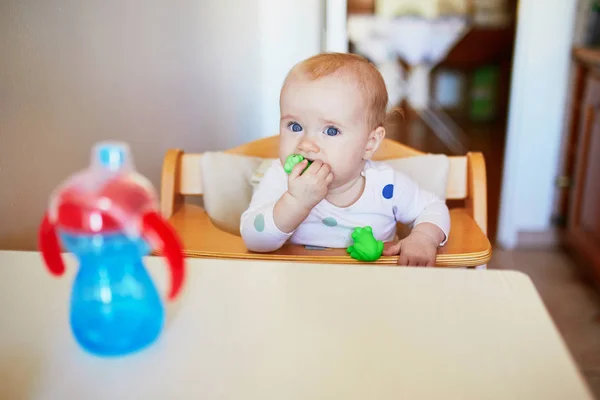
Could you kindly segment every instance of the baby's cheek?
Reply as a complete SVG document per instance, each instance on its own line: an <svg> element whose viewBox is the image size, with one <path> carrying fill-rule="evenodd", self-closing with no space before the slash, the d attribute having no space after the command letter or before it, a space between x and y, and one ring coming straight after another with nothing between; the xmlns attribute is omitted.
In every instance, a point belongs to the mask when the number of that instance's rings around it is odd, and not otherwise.
<svg viewBox="0 0 600 400"><path fill-rule="evenodd" d="M296 137L290 136L289 132L282 132L280 134L279 157L283 162L291 154L295 153L296 148L298 144L298 138Z"/></svg>
<svg viewBox="0 0 600 400"><path fill-rule="evenodd" d="M332 166L332 170L334 181L338 184L344 184L349 181L355 178L358 173L347 163L336 167Z"/></svg>
<svg viewBox="0 0 600 400"><path fill-rule="evenodd" d="M343 153L338 157L336 157L335 164L336 169L339 170L339 173L345 175L350 175L357 171L361 170L362 166L362 157L357 157L357 155L350 152Z"/></svg>
<svg viewBox="0 0 600 400"><path fill-rule="evenodd" d="M284 165L289 155L294 153L294 149L293 148L290 150L289 146L282 146L284 145L280 146L279 153L278 155L282 165Z"/></svg>

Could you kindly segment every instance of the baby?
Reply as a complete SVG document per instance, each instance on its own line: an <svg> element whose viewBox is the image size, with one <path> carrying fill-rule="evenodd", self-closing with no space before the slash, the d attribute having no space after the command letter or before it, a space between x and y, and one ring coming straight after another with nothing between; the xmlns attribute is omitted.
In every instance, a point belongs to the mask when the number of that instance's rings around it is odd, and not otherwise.
<svg viewBox="0 0 600 400"><path fill-rule="evenodd" d="M397 222L412 225L411 234L385 249L383 255L399 255L398 264L414 266L434 266L438 247L446 242L450 227L449 212L445 202L431 193L421 189L410 178L382 163L370 161L383 141L386 132L384 126L388 96L382 76L374 66L362 57L351 54L328 53L314 56L294 66L285 79L280 96L280 134L279 157L267 170L248 208L241 217L241 234L249 250L257 252L273 252L289 241L296 244L334 248L346 248L352 244L351 234L355 227L371 226L376 239L387 242L395 239ZM304 156L305 160L295 166L288 177L282 166L289 155L295 153Z"/></svg>

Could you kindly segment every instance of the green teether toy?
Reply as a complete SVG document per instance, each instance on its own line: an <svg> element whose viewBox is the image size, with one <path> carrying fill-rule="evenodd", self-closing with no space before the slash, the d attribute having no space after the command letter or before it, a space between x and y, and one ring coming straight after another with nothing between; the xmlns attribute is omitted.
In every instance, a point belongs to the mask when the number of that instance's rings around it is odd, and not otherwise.
<svg viewBox="0 0 600 400"><path fill-rule="evenodd" d="M295 165L301 162L306 158L299 154L290 154L292 155L288 156L285 162L284 167L285 172L289 175L294 167L295 167ZM306 170L312 163L312 161L309 161L307 167L302 172L306 171Z"/></svg>
<svg viewBox="0 0 600 400"><path fill-rule="evenodd" d="M369 225L364 227L358 227L354 229L351 236L354 242L354 244L347 248L347 251L351 257L361 261L374 261L380 258L383 252L384 245L382 241L376 240L373 234L372 229Z"/></svg>

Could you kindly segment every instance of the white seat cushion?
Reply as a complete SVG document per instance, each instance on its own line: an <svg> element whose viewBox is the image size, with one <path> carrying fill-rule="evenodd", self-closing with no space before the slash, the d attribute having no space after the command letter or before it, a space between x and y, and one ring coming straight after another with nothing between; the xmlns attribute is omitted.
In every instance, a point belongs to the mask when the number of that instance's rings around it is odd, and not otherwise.
<svg viewBox="0 0 600 400"><path fill-rule="evenodd" d="M251 184L252 176L263 160L262 158L244 156L218 152L205 152L201 158L201 165L204 208L214 224L220 229L240 236L239 228L241 215L249 205L253 192Z"/></svg>

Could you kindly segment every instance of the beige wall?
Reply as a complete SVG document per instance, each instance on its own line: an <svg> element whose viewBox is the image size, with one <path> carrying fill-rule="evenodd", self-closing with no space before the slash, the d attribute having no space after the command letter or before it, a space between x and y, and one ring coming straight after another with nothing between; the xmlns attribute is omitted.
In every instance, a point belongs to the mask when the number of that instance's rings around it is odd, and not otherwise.
<svg viewBox="0 0 600 400"><path fill-rule="evenodd" d="M260 45L257 0L106 0L93 2L77 0L2 0L0 4L0 249L34 249L36 231L51 190L70 174L87 166L91 144L102 139L122 139L130 143L138 169L158 186L162 156L168 147L181 147L189 151L225 148L262 136L260 119L256 109L260 89L258 52Z"/></svg>

